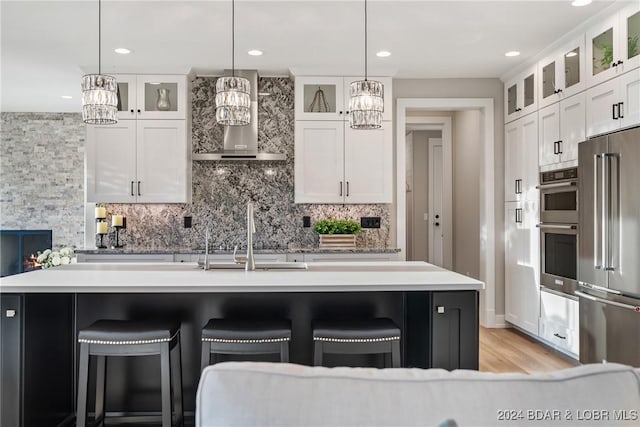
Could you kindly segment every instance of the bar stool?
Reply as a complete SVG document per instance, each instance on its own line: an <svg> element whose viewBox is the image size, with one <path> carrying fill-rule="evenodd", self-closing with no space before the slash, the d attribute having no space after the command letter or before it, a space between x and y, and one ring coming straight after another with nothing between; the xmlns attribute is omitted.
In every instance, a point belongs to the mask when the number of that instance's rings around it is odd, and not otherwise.
<svg viewBox="0 0 640 427"><path fill-rule="evenodd" d="M106 356L130 356L159 355L161 359L161 385L162 427L172 427L172 402L174 405L176 425L182 425L184 416L183 411L180 336L180 323L171 321L136 321L114 320L98 320L88 327L79 331L78 340L80 347L79 376L78 385L76 426L85 426L87 419L87 394L89 375L89 356L97 356L97 366L95 412L95 424L98 425L104 421L105 415ZM175 349L175 357L170 357L171 349ZM177 364L172 373L171 361ZM158 418L156 417L126 417L130 418Z"/></svg>
<svg viewBox="0 0 640 427"><path fill-rule="evenodd" d="M389 318L375 318L373 319L345 321L331 320L324 320L314 321L312 325L314 345L314 366L322 365L324 353L353 354L375 354L384 353L391 356L391 366L398 369L401 365L400 354L400 341L401 335L400 328Z"/></svg>
<svg viewBox="0 0 640 427"><path fill-rule="evenodd" d="M210 319L202 330L202 353L201 364L202 370L212 363L211 355L215 356L213 362L216 363L216 354L280 354L280 362L289 362L289 344L291 337L291 322L287 319L238 319L224 318L222 319Z"/></svg>

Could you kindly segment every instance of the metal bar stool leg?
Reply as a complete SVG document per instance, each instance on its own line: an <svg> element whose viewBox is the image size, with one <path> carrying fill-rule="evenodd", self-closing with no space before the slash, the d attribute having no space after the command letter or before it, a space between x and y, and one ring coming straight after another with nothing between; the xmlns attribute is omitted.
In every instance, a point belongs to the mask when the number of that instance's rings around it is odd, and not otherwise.
<svg viewBox="0 0 640 427"><path fill-rule="evenodd" d="M323 348L322 341L315 341L314 344L314 366L321 366L323 361Z"/></svg>
<svg viewBox="0 0 640 427"><path fill-rule="evenodd" d="M170 357L169 342L161 343L161 382L162 416L162 427L172 427L172 404L171 389L170 366Z"/></svg>
<svg viewBox="0 0 640 427"><path fill-rule="evenodd" d="M77 397L76 420L76 426L81 427L86 427L87 407L87 393L88 385L89 363L89 344L83 344L80 345L79 373Z"/></svg>
<svg viewBox="0 0 640 427"><path fill-rule="evenodd" d="M176 417L178 426L184 426L183 397L182 365L181 354L181 349L180 334L178 334L176 346L173 348L176 353L174 359L173 374L175 377L173 383Z"/></svg>
<svg viewBox="0 0 640 427"><path fill-rule="evenodd" d="M211 360L210 361L211 355L211 345L210 343L206 341L202 341L201 363L201 371L203 370L210 364Z"/></svg>
<svg viewBox="0 0 640 427"><path fill-rule="evenodd" d="M95 409L95 420L94 425L99 426L104 424L105 410L106 376L106 356L97 356L96 359L97 363L96 386Z"/></svg>
<svg viewBox="0 0 640 427"><path fill-rule="evenodd" d="M401 366L400 349L400 340L396 340L392 341L392 367L395 368L400 368Z"/></svg>
<svg viewBox="0 0 640 427"><path fill-rule="evenodd" d="M288 363L289 361L289 342L284 340L281 344L280 353L280 362L284 363Z"/></svg>

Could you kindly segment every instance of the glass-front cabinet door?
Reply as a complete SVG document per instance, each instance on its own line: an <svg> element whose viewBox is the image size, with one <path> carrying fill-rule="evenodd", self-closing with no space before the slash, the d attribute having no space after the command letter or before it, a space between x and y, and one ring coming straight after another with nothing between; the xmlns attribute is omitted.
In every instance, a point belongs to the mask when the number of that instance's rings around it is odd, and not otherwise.
<svg viewBox="0 0 640 427"><path fill-rule="evenodd" d="M137 119L136 92L136 75L115 75L118 89L117 97L118 99L118 120Z"/></svg>
<svg viewBox="0 0 640 427"><path fill-rule="evenodd" d="M505 83L504 90L505 122L509 122L537 110L538 89L537 88L537 66L533 66L513 78Z"/></svg>
<svg viewBox="0 0 640 427"><path fill-rule="evenodd" d="M640 3L634 2L616 14L587 31L587 54L589 59L588 72L589 87L632 70L640 66L640 53L639 49L640 33Z"/></svg>
<svg viewBox="0 0 640 427"><path fill-rule="evenodd" d="M302 76L295 79L295 120L344 120L346 116L344 100L345 96L344 91L344 82L343 77L306 77Z"/></svg>
<svg viewBox="0 0 640 427"><path fill-rule="evenodd" d="M137 106L136 110L138 119L182 119L186 118L186 98L185 94L186 86L186 76L172 75L137 75Z"/></svg>
<svg viewBox="0 0 640 427"><path fill-rule="evenodd" d="M538 72L541 77L538 96L539 96L538 108L542 108L571 96L584 90L584 39L580 38L566 44L550 55L539 62Z"/></svg>

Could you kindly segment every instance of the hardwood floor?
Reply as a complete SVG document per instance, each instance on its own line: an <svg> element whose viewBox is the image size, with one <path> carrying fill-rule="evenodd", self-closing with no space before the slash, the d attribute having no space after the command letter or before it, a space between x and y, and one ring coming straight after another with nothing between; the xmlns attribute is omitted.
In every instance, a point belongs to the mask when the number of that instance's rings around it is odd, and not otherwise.
<svg viewBox="0 0 640 427"><path fill-rule="evenodd" d="M543 345L522 333L512 328L492 329L480 327L480 337L479 370L487 372L506 372L533 373L546 372L576 366L578 362Z"/></svg>

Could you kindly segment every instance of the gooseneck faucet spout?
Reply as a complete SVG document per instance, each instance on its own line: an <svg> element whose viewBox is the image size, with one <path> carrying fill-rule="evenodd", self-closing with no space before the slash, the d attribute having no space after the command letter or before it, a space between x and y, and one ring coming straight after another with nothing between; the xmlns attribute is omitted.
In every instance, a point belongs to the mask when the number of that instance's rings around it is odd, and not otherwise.
<svg viewBox="0 0 640 427"><path fill-rule="evenodd" d="M253 252L253 235L256 231L254 217L254 209L253 205L250 201L247 205L247 253L245 267L245 271L255 271L255 264Z"/></svg>

